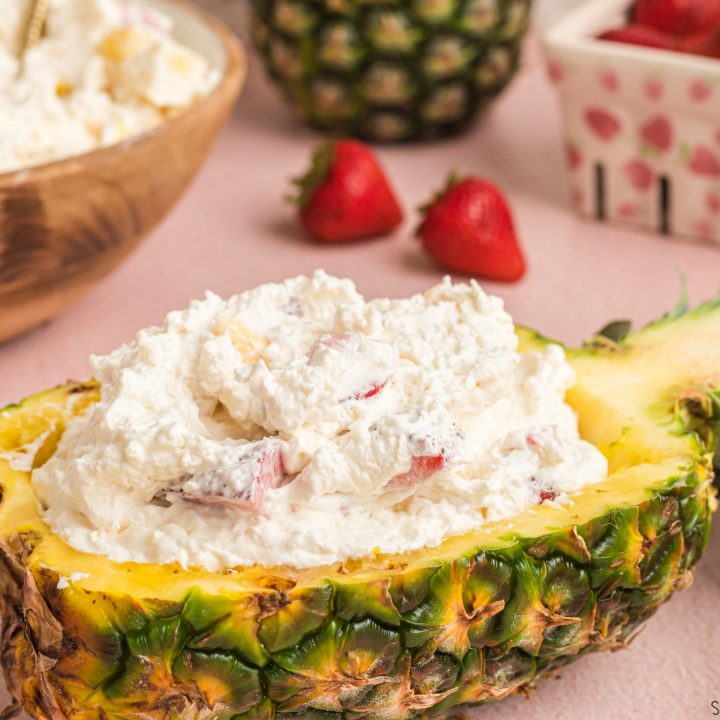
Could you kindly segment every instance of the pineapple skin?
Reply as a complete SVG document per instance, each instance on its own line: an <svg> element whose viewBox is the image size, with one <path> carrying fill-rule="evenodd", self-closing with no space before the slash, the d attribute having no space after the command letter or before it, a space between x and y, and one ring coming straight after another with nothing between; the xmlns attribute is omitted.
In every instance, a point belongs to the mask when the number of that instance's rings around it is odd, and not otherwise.
<svg viewBox="0 0 720 720"><path fill-rule="evenodd" d="M720 299L690 312L676 313L621 342L599 338L588 348L569 355L579 375L572 399L586 436L608 453L612 475L599 486L590 486L565 507L540 506L495 527L448 541L437 548L307 569L253 567L218 573L167 566L120 564L72 550L49 531L39 514L27 473L0 466L0 658L11 694L33 717L50 719L179 718L313 720L403 720L421 715L442 716L458 706L490 702L533 687L541 675L590 652L625 647L641 624L677 590L686 587L708 541L715 500L712 465L720 424ZM36 463L49 457L68 415L97 400L98 388L91 384L70 384L0 411L0 451L13 451L49 430ZM521 343L527 350L547 341L533 333L521 332ZM625 429L623 413L637 419L636 428Z"/></svg>
<svg viewBox="0 0 720 720"><path fill-rule="evenodd" d="M381 142L395 142L443 136L461 131L479 110L495 98L509 83L519 66L522 42L528 26L532 0L251 0L253 40L268 73L288 101L310 125L320 129Z"/></svg>
<svg viewBox="0 0 720 720"><path fill-rule="evenodd" d="M356 718L403 719L426 713L442 715L457 705L485 703L532 687L542 674L590 652L624 647L638 627L677 589L687 586L708 538L711 498L708 476L691 471L651 500L541 538L518 542L506 549L476 554L411 570L394 569L362 583L342 582L342 573L315 587L298 587L289 578L265 576L263 588L226 597L206 593L198 586L179 602L127 595L133 584L101 592L58 587L59 575L49 568L25 569L35 539L20 535L2 544L2 664L12 694L33 717L98 719L107 717L180 718Z"/></svg>
<svg viewBox="0 0 720 720"><path fill-rule="evenodd" d="M587 653L624 647L634 632L674 591L687 585L708 538L711 496L707 477L691 471L653 499L542 538L519 542L501 551L483 552L418 569L396 570L356 584L336 577L314 587L297 587L285 577L265 576L263 588L229 597L207 594L198 586L179 602L127 595L133 584L107 592L84 591L72 586L58 590L59 575L49 568L25 569L34 538L22 535L2 544L2 663L11 693L33 717L93 719L138 715L144 718L352 718L405 719L425 713L442 715L457 705L484 703L532 688L541 675Z"/></svg>

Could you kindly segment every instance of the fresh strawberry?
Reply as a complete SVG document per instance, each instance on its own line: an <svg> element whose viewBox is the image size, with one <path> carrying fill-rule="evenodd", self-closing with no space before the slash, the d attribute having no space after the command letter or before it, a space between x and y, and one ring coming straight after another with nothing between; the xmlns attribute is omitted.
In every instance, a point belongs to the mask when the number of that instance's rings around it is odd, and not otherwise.
<svg viewBox="0 0 720 720"><path fill-rule="evenodd" d="M716 27L710 35L704 44L700 54L702 54L715 59L720 59L720 27Z"/></svg>
<svg viewBox="0 0 720 720"><path fill-rule="evenodd" d="M441 265L451 270L497 280L510 282L518 280L524 275L526 267L524 257L516 236L512 215L505 197L498 188L486 180L471 177L461 180L451 178L445 190L424 208L425 216L417 233L429 255Z"/></svg>
<svg viewBox="0 0 720 720"><path fill-rule="evenodd" d="M597 39L648 47L669 50L677 50L677 41L671 34L661 31L655 28L637 24L631 24L626 26L611 29L599 35Z"/></svg>
<svg viewBox="0 0 720 720"><path fill-rule="evenodd" d="M712 27L711 29L698 32L678 39L678 46L681 51L692 54L715 58L720 58L720 27Z"/></svg>
<svg viewBox="0 0 720 720"><path fill-rule="evenodd" d="M637 0L632 11L632 18L635 23L649 26L658 30L678 36L683 36L704 31L720 24L720 0Z"/></svg>
<svg viewBox="0 0 720 720"><path fill-rule="evenodd" d="M343 140L321 144L315 151L310 171L302 178L294 181L299 189L299 195L292 199L299 205L301 222L311 237L323 242L332 243L352 241L387 234L396 228L403 220L403 212L379 162L369 147L360 142Z"/></svg>

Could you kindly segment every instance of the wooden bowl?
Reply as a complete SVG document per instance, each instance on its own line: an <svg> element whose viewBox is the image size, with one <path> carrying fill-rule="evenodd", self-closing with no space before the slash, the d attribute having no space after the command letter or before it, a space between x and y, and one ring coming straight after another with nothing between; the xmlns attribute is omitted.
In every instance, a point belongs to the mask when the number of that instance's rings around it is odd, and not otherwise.
<svg viewBox="0 0 720 720"><path fill-rule="evenodd" d="M0 341L18 334L51 318L90 290L124 260L156 226L179 199L203 163L217 135L227 119L242 86L246 70L246 59L241 44L222 23L183 0L151 0L150 4L172 16L175 22L174 38L206 56L222 77L213 91L189 109L151 131L97 151L9 173L0 174Z"/></svg>

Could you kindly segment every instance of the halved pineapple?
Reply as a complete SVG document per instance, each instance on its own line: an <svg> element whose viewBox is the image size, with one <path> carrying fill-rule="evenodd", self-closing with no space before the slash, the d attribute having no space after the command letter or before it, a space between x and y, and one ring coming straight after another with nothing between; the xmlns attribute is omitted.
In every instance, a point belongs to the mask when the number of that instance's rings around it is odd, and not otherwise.
<svg viewBox="0 0 720 720"><path fill-rule="evenodd" d="M713 505L712 457L720 411L720 300L686 313L676 313L618 343L602 342L568 354L579 378L568 399L579 413L582 434L606 453L612 473L604 483L588 486L565 507L542 505L431 549L307 569L252 567L217 573L168 565L121 564L75 551L51 533L39 515L28 472L13 470L8 460L0 461L0 596L2 664L13 696L33 715L44 718L269 718L274 717L403 719L422 713L439 714L456 705L500 699L535 682L540 674L583 653L620 646L673 591L686 585L707 542ZM52 453L66 418L98 399L94 384L70 384L29 399L0 413L0 450L17 465L23 448L32 447L36 467ZM522 344L528 349L547 341L522 330Z"/></svg>

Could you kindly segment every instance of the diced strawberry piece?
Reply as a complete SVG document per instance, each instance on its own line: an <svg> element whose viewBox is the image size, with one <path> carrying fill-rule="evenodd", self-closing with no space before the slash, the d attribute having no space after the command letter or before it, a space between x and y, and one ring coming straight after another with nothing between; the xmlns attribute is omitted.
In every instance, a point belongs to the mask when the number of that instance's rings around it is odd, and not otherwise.
<svg viewBox="0 0 720 720"><path fill-rule="evenodd" d="M372 384L369 389L359 391L352 396L355 400L365 399L370 398L376 395L387 385L388 379L385 379L384 381L377 383Z"/></svg>
<svg viewBox="0 0 720 720"><path fill-rule="evenodd" d="M542 490L539 495L540 501L539 499L539 504L544 504L542 503L552 501L557 498L557 494L551 490Z"/></svg>
<svg viewBox="0 0 720 720"><path fill-rule="evenodd" d="M346 347L351 336L347 333L344 333L325 337L315 342L308 353L308 361L310 361L321 346L325 346L339 351Z"/></svg>
<svg viewBox="0 0 720 720"><path fill-rule="evenodd" d="M414 487L428 479L441 470L442 470L446 463L446 458L443 454L432 456L416 456L412 458L411 467L409 471L393 477L388 483L386 487L389 489L402 489Z"/></svg>
<svg viewBox="0 0 720 720"><path fill-rule="evenodd" d="M235 468L219 468L192 476L184 487L172 488L168 494L177 495L186 500L200 504L247 509L256 512L261 510L267 492L281 485L286 477L280 445L261 441L256 449L241 459L240 463ZM242 485L237 488L238 480L232 476L237 473L244 475Z"/></svg>
<svg viewBox="0 0 720 720"><path fill-rule="evenodd" d="M279 444L273 444L267 450L263 450L257 458L258 469L249 487L236 498L238 502L246 504L256 511L260 508L268 491L278 486L284 480L285 472Z"/></svg>
<svg viewBox="0 0 720 720"><path fill-rule="evenodd" d="M314 343L308 355L308 363L312 363L313 357L322 346L331 348L340 352L349 351L348 346L353 336L347 333L324 337ZM345 397L341 398L340 401L350 400L351 399L358 400L370 398L378 394L387 384L390 376L379 379L377 376L368 378L367 384L350 393Z"/></svg>

